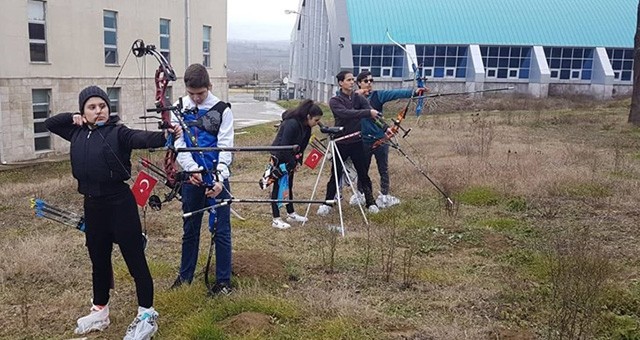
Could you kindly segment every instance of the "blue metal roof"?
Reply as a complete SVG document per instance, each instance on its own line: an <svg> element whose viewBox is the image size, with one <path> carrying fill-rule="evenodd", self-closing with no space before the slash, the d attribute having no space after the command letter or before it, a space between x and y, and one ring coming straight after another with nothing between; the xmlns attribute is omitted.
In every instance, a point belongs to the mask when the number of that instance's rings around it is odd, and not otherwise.
<svg viewBox="0 0 640 340"><path fill-rule="evenodd" d="M386 34L387 29L395 40L401 43L446 45L451 44L572 46L588 47L593 46L633 48L638 1L626 0L346 0L351 32L352 44L390 44Z"/></svg>

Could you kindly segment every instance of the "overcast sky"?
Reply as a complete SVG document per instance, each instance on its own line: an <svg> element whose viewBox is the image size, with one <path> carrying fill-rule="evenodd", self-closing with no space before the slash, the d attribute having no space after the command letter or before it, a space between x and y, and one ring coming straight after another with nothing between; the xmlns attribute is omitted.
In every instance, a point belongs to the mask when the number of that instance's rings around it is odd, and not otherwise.
<svg viewBox="0 0 640 340"><path fill-rule="evenodd" d="M298 10L299 0L228 0L227 4L228 8L228 40L289 40L291 31L295 22L296 14L284 14L285 10Z"/></svg>

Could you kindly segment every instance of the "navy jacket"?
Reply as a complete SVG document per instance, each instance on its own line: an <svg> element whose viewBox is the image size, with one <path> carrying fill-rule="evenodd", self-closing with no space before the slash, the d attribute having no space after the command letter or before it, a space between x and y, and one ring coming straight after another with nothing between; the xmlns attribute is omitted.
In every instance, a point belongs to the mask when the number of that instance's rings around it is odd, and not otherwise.
<svg viewBox="0 0 640 340"><path fill-rule="evenodd" d="M335 126L343 126L344 128L343 132L335 136L338 137L362 130L360 120L371 116L371 107L366 98L354 92L350 95L345 94L341 90L337 95L331 98L329 104L335 120ZM336 142L340 144L349 144L359 142L361 142L361 137L359 136Z"/></svg>
<svg viewBox="0 0 640 340"><path fill-rule="evenodd" d="M78 190L81 194L92 197L97 197L114 194L129 189L129 185L124 182L131 177L131 149L139 149L165 146L166 140L162 131L154 132L131 129L121 124L115 124L112 118L104 125L91 130L88 125L78 126L73 124L73 113L61 113L47 119L45 123L48 130L71 143L70 153L72 173L78 182Z"/></svg>

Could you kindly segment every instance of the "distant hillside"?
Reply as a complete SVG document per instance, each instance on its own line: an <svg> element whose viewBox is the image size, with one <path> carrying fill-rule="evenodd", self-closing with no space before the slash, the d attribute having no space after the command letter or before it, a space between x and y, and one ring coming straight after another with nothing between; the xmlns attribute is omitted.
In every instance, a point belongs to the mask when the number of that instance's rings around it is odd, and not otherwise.
<svg viewBox="0 0 640 340"><path fill-rule="evenodd" d="M228 42L228 75L231 84L241 84L250 82L256 73L261 82L270 82L279 78L282 71L282 76L288 75L289 61L289 41L255 41L233 40Z"/></svg>

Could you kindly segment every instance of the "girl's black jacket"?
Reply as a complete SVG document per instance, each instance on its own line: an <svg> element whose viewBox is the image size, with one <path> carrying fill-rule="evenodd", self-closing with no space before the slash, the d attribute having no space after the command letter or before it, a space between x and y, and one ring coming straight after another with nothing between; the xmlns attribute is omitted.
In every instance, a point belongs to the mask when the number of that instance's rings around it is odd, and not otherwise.
<svg viewBox="0 0 640 340"><path fill-rule="evenodd" d="M73 124L73 113L61 113L47 119L45 123L48 130L70 142L70 156L73 176L78 180L78 191L85 196L98 197L109 195L129 190L129 185L124 182L131 177L131 149L138 149L160 147L164 146L166 142L163 131L151 132L131 129L121 124L114 124L118 120L112 117L105 125L92 129L88 125L78 126Z"/></svg>
<svg viewBox="0 0 640 340"><path fill-rule="evenodd" d="M297 144L300 148L298 153L294 153L290 150L286 150L272 152L272 155L277 158L279 164L286 163L289 170L295 169L295 162L302 163L303 153L307 146L311 135L311 128L296 118L290 118L282 121L278 131L274 140L271 146L280 146Z"/></svg>

